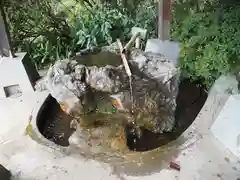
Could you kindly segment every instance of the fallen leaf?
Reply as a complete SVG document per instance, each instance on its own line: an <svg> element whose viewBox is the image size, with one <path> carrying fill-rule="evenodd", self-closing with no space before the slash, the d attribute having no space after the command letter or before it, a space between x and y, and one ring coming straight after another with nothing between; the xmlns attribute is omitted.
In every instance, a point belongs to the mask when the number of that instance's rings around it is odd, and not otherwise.
<svg viewBox="0 0 240 180"><path fill-rule="evenodd" d="M222 174L217 173L217 177L221 179L222 179Z"/></svg>
<svg viewBox="0 0 240 180"><path fill-rule="evenodd" d="M65 112L66 114L68 106L65 104L60 104L60 106L64 113Z"/></svg>
<svg viewBox="0 0 240 180"><path fill-rule="evenodd" d="M179 162L177 162L171 161L170 164L170 168L174 169L178 171L180 171L180 166Z"/></svg>
<svg viewBox="0 0 240 180"><path fill-rule="evenodd" d="M32 126L30 122L26 128L25 133L25 135L27 135L31 136L32 132Z"/></svg>
<svg viewBox="0 0 240 180"><path fill-rule="evenodd" d="M228 164L230 161L231 160L227 157L225 157L224 159Z"/></svg>

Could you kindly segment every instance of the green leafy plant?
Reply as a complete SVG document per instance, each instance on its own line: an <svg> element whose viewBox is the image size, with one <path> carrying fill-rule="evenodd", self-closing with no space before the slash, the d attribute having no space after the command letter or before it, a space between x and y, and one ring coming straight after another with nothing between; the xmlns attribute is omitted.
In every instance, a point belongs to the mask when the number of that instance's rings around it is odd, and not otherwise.
<svg viewBox="0 0 240 180"><path fill-rule="evenodd" d="M117 34L113 31L116 30L120 31L123 28L120 26L127 26L130 21L125 22L125 21L127 17L126 17L116 10L110 10L106 12L103 10L99 9L95 11L91 11L94 13L90 13L82 17L77 18L73 28L75 36L75 41L79 49L86 48L90 48L94 46L99 46L112 43L113 39L117 38L117 35L121 36L124 32L123 30L121 33Z"/></svg>
<svg viewBox="0 0 240 180"><path fill-rule="evenodd" d="M81 49L90 48L110 44L118 37L124 41L129 39L130 31L133 26L137 26L147 29L151 37L156 37L157 31L157 4L152 0L143 1L143 0L83 0L48 0L8 1L4 1L6 15L7 14L13 46L16 51L28 51L33 62L40 68L59 59L68 57ZM173 3L173 14L171 30L172 39L181 42L181 67L183 76L199 82L207 88L211 86L214 80L222 74L239 71L240 37L240 13L237 0L175 0Z"/></svg>
<svg viewBox="0 0 240 180"><path fill-rule="evenodd" d="M181 42L181 67L183 74L183 76L191 79L195 81L200 81L206 88L210 88L214 81L222 74L239 70L240 38L240 14L239 7L223 6L214 2L210 8L208 2L206 8L202 7L190 12L188 16L187 15L183 16L181 20L177 16L173 25L172 34L174 39Z"/></svg>
<svg viewBox="0 0 240 180"><path fill-rule="evenodd" d="M5 2L5 10L7 17L13 46L15 51L25 51L29 52L31 58L36 66L41 67L54 61L59 58L67 57L66 56L71 49L72 37L70 36L71 30L69 26L65 20L61 15L56 13L52 7L52 2L49 0L45 0L41 1L28 1L20 3L17 1L10 1Z"/></svg>
<svg viewBox="0 0 240 180"><path fill-rule="evenodd" d="M139 6L138 10L137 8L136 16L133 20L134 24L132 25L137 26L139 26L140 27L148 30L149 37L155 37L157 36L157 32L158 26L157 28L158 23L157 14L157 3L154 3L154 1L146 1L140 5Z"/></svg>
<svg viewBox="0 0 240 180"><path fill-rule="evenodd" d="M26 1L18 1L4 1L5 10L8 20L13 47L16 52L23 51L28 51L34 64L39 68L41 68L59 59L65 58L77 51L81 49L90 48L94 46L100 46L112 43L117 38L124 40L129 38L131 27L134 25L149 29L153 33L152 21L155 13L151 8L144 8L145 3L136 5L140 8L134 8L130 2L128 3L124 0L118 2L121 6L114 7L115 2L111 2L111 6L105 5L110 3L110 2L94 0L68 0L64 1L58 0L38 0L34 1L30 0ZM135 15L129 16L130 12ZM143 2L142 0L138 2Z"/></svg>
<svg viewBox="0 0 240 180"><path fill-rule="evenodd" d="M109 44L116 40L116 38L120 38L124 41L130 37L130 31L133 26L137 26L148 29L151 35L156 35L156 7L154 4L150 4L145 2L144 4L139 4L137 9L135 9L135 16L129 16L121 11L117 8L115 9L111 9L104 7L91 8L91 11L76 19L76 20L73 24L73 35L76 35L74 40L77 45L79 49L86 48L90 48L94 46L99 46Z"/></svg>

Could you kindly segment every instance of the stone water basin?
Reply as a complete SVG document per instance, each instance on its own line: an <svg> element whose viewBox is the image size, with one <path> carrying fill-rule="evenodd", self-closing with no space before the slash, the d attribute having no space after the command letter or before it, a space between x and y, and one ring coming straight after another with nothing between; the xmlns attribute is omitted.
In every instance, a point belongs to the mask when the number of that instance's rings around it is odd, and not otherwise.
<svg viewBox="0 0 240 180"><path fill-rule="evenodd" d="M136 139L132 134L128 132L129 127L122 123L122 117L119 113L111 116L95 117L96 115L91 116L87 118L87 124L82 124L80 125L85 135L83 139L78 147L69 146L69 138L75 130L70 128L70 124L72 117L66 115L61 109L56 100L49 95L42 105L38 112L36 119L37 135L33 136L34 139L40 143L53 147L55 149L62 150L63 153L72 154L77 154L85 157L94 159L112 164L122 170L123 172L136 173L141 169L142 173L148 173L160 168L162 162L169 162L180 150L186 146L187 139L179 138L184 131L192 124L205 102L208 94L200 87L188 80L182 80L180 84L177 100L177 108L175 114L176 122L173 132L163 133L154 133L146 129L142 129L143 134L140 139ZM105 63L109 64L110 62L105 60L104 64L98 63L100 59L106 59L109 57L109 53L104 52L97 55L88 55L88 57L78 59L82 64L91 65L104 66ZM104 124L98 123L89 123L91 118L115 119L114 123L109 123L105 124L105 128L99 128ZM121 58L111 53L111 65L119 65L121 62ZM112 59L116 59L116 64L113 63ZM94 136L96 132L98 137ZM109 134L106 136L103 134Z"/></svg>

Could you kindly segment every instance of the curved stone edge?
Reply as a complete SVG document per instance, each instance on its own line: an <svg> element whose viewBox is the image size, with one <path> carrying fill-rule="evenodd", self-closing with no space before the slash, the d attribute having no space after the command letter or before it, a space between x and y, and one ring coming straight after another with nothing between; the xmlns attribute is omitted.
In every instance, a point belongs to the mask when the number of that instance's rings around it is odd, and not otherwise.
<svg viewBox="0 0 240 180"><path fill-rule="evenodd" d="M48 91L43 98L39 101L38 100L38 104L35 108L32 113L32 119L31 123L32 127L32 132L30 136L32 139L38 143L48 147L51 149L62 152L66 152L66 149L68 149L68 147L65 147L58 145L44 137L39 130L38 125L37 127L37 122L39 118L40 114L41 112L42 114L42 109L47 105L46 103L50 100L51 96L51 95Z"/></svg>
<svg viewBox="0 0 240 180"><path fill-rule="evenodd" d="M204 104L202 108L193 122L176 141L177 142L170 142L173 143L179 143L184 141L184 143L182 143L180 148L184 148L188 147L192 144L201 139L202 139L204 135L211 134L211 127L221 111L229 97L233 94L237 94L239 92L238 87L238 81L237 81L235 76L231 75L228 75L224 76L220 76L215 82L210 90L208 94L208 97Z"/></svg>
<svg viewBox="0 0 240 180"><path fill-rule="evenodd" d="M231 75L225 75L227 76L222 76L217 79L213 85L209 92L208 97L204 104L202 108L193 122L176 140L172 141L168 144L166 146L169 151L170 152L166 152L169 153L173 151L177 148L179 151L184 150L190 147L195 144L205 136L209 134L211 134L211 127L221 111L229 97L234 94L238 94L239 93L238 86L238 82L235 76ZM143 153L147 153L149 152L145 152Z"/></svg>
<svg viewBox="0 0 240 180"><path fill-rule="evenodd" d="M222 76L217 79L212 87L209 92L208 97L202 109L196 119L194 123L198 128L200 132L204 133L209 130L221 111L226 102L230 96L234 94L238 94L238 82L235 76L231 75L226 75L228 76Z"/></svg>
<svg viewBox="0 0 240 180"><path fill-rule="evenodd" d="M185 132L176 140L169 143L168 146L169 148L173 147L177 147L179 149L184 149L190 146L200 139L201 139L204 134L209 132L212 125L218 115L223 107L225 103L232 94L238 94L238 82L234 76L229 75L227 76L222 76L218 79L216 81L212 87L210 91L207 99L205 103L197 116L191 126L189 126ZM32 139L42 144L51 148L52 149L66 153L69 153L72 147L64 147L57 145L44 137L40 132L37 126L37 120L39 116L39 113L41 113L41 109L50 97L50 92L42 100L35 109L32 114L32 122L33 130L35 134ZM228 90L231 89L231 91ZM147 153L149 152L144 152Z"/></svg>

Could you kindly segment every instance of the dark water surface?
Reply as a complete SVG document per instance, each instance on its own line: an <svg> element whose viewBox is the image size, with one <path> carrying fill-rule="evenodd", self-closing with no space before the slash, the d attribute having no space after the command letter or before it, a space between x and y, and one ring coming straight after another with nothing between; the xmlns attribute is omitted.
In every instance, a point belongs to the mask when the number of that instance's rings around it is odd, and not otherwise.
<svg viewBox="0 0 240 180"><path fill-rule="evenodd" d="M118 66L122 64L122 61L120 56L115 54L116 53L105 52L101 52L99 53L86 55L82 56L78 56L76 59L78 63L88 66L94 66L94 65L98 67L105 67L107 65Z"/></svg>

